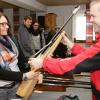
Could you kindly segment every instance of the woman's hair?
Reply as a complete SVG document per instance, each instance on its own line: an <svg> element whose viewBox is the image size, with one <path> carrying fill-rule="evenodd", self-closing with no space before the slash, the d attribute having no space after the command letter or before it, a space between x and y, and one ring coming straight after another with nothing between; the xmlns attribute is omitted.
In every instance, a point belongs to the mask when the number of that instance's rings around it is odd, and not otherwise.
<svg viewBox="0 0 100 100"><path fill-rule="evenodd" d="M7 20L9 23L7 16L1 12L0 13L0 19L3 15Z"/></svg>
<svg viewBox="0 0 100 100"><path fill-rule="evenodd" d="M32 25L32 31L33 29L32 34L36 36L37 36L37 35L42 33L43 30L42 29L37 21L35 21ZM33 27L36 22L38 25L39 25L37 29L35 31Z"/></svg>
<svg viewBox="0 0 100 100"><path fill-rule="evenodd" d="M31 25L34 26L36 24L38 24L38 29L36 30L40 30L40 24L36 21Z"/></svg>
<svg viewBox="0 0 100 100"><path fill-rule="evenodd" d="M8 34L9 35L11 36L12 34L11 33L11 29L8 18L7 17L4 13L0 12L0 19L3 15L7 20L9 25Z"/></svg>
<svg viewBox="0 0 100 100"><path fill-rule="evenodd" d="M40 26L38 22L39 21L35 21L35 23L34 21L32 25L36 24L36 23Z"/></svg>

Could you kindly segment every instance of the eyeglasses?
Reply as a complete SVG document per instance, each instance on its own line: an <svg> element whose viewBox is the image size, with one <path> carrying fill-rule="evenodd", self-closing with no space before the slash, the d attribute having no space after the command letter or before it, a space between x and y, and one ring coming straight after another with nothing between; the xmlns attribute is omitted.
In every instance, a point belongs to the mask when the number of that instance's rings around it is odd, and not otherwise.
<svg viewBox="0 0 100 100"><path fill-rule="evenodd" d="M2 22L4 23L0 23L0 25L4 26L2 27L8 26L10 25L6 22Z"/></svg>
<svg viewBox="0 0 100 100"><path fill-rule="evenodd" d="M32 25L35 26L40 26L38 25Z"/></svg>

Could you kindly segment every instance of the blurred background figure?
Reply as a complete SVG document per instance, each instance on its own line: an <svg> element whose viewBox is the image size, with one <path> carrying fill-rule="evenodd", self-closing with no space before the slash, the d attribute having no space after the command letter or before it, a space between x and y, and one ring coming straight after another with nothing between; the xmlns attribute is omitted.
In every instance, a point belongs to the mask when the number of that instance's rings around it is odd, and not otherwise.
<svg viewBox="0 0 100 100"><path fill-rule="evenodd" d="M32 37L31 28L30 30L32 23L32 17L30 16L25 16L23 22L22 26L21 24L18 31L18 35L17 39L18 37L19 49L20 52L19 57L19 65L22 66L21 69L23 71L25 71L29 69L28 65L27 64L28 58L29 58L35 53L35 49L34 42Z"/></svg>
<svg viewBox="0 0 100 100"><path fill-rule="evenodd" d="M53 58L64 58L68 56L69 56L67 52L67 48L68 50L67 46L62 43L60 43L57 47L53 54ZM48 26L47 28L47 32L48 32L46 35L46 39L45 37L46 41L45 39L46 43L46 44L50 42L50 41L53 37L59 30L58 26L57 28L54 29L56 30L50 30Z"/></svg>
<svg viewBox="0 0 100 100"><path fill-rule="evenodd" d="M49 26L45 26L44 31L45 42L47 45L48 41L46 40L48 40L48 36L50 32Z"/></svg>
<svg viewBox="0 0 100 100"><path fill-rule="evenodd" d="M44 32L42 28L40 28L40 26L38 22L34 22L32 25L32 30L31 28L32 34L32 38L34 39L32 39L34 43L35 52L39 51L45 44Z"/></svg>

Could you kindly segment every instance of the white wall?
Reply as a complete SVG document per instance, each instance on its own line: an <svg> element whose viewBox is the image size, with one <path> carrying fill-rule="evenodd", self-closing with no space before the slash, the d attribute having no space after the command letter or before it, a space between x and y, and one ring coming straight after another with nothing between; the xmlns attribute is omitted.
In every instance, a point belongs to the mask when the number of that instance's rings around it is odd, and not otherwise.
<svg viewBox="0 0 100 100"><path fill-rule="evenodd" d="M71 14L73 9L74 9L74 6L58 6L56 7L48 7L47 12L48 13L55 13L57 16L57 26L60 27L62 26ZM70 20L66 27L63 29L67 32L70 32L71 34L72 28L71 30L72 24L72 20Z"/></svg>
<svg viewBox="0 0 100 100"><path fill-rule="evenodd" d="M57 26L60 27L64 24L72 13L76 6L77 5L71 5L69 6L55 6L47 7L47 11L44 13L40 12L42 13L38 12L40 13L37 13L37 16L45 15L47 13L53 13L57 14ZM74 29L74 25L76 24L73 24L73 21L75 18L74 19L72 18L65 27L64 30L67 32L65 33L70 33L71 37L73 32L74 33L72 30ZM76 12L78 13L86 11L85 10L85 5L81 5L80 8L81 6L80 11Z"/></svg>
<svg viewBox="0 0 100 100"><path fill-rule="evenodd" d="M76 33L76 23L75 25L76 21L76 17L81 16L85 16L86 6L84 5L82 5L80 9L73 17L73 24L72 22L73 25L72 30L73 38L75 38L75 33L76 35L75 31ZM81 28L81 24L82 24L80 21L80 26Z"/></svg>
<svg viewBox="0 0 100 100"><path fill-rule="evenodd" d="M19 11L19 15L20 15L19 20L20 26L23 22L24 17L30 15L30 11L25 9L20 8Z"/></svg>

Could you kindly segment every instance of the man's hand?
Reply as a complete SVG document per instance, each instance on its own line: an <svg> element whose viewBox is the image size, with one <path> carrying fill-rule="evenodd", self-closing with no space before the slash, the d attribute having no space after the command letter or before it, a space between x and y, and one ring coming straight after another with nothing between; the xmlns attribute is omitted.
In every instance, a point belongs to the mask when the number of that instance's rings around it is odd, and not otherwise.
<svg viewBox="0 0 100 100"><path fill-rule="evenodd" d="M61 43L63 43L63 44L68 46L69 50L70 49L73 47L74 43L65 36L63 36Z"/></svg>
<svg viewBox="0 0 100 100"><path fill-rule="evenodd" d="M29 63L32 69L33 67L36 71L37 70L43 67L43 59L41 58L29 58L28 64Z"/></svg>

